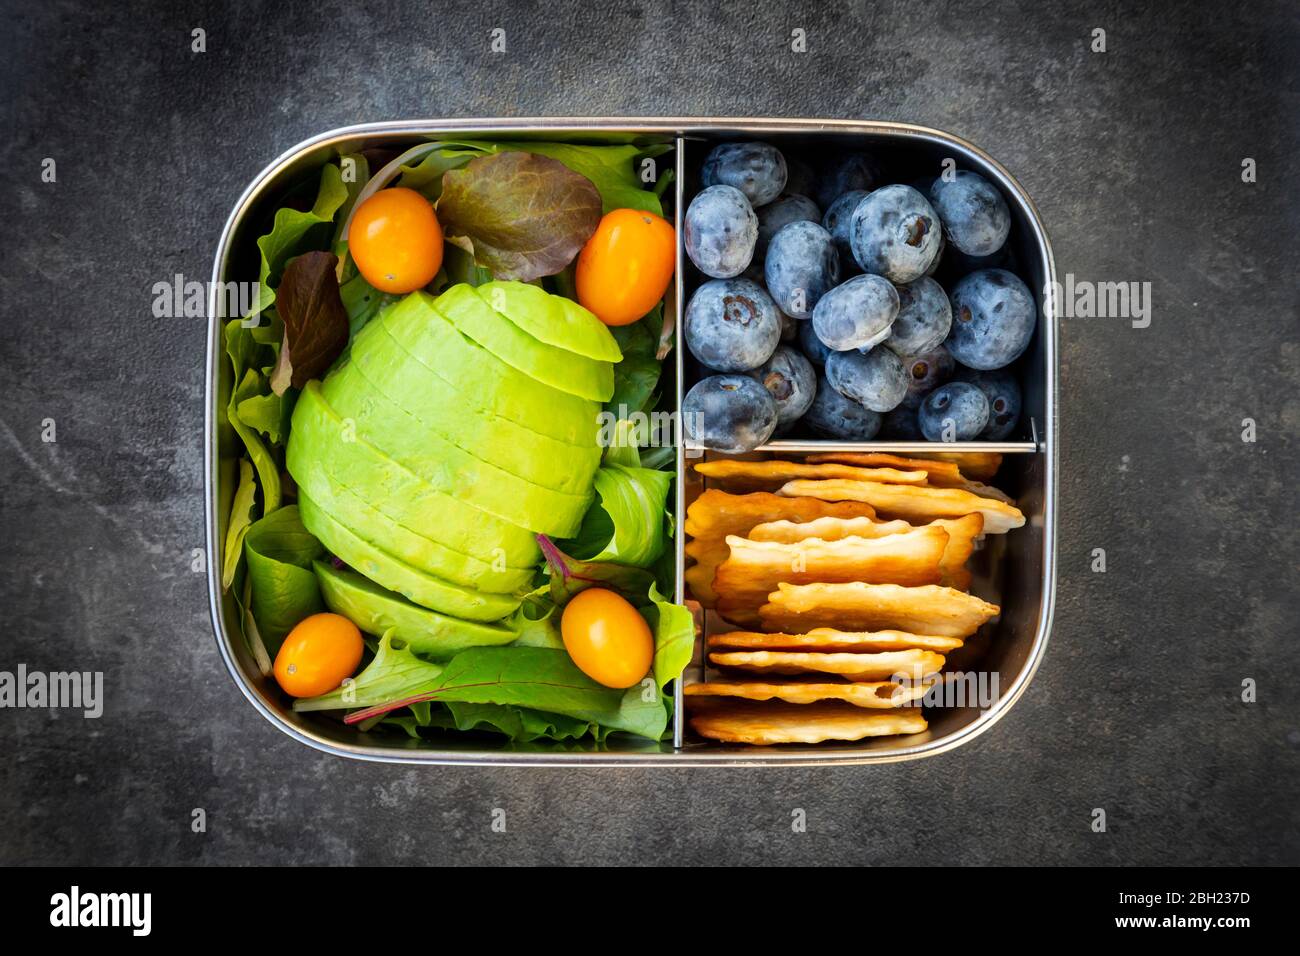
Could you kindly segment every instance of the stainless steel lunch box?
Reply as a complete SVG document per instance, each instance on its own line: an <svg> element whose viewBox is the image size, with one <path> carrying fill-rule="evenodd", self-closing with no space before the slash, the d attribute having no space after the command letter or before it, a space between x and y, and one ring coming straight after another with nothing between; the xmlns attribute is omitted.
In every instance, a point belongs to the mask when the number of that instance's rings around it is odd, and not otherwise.
<svg viewBox="0 0 1300 956"><path fill-rule="evenodd" d="M429 139L480 138L567 140L577 142L670 142L676 144L675 196L669 195L679 234L689 176L715 141L759 137L780 146L850 146L905 155L936 169L945 156L995 182L1009 203L1013 220L1011 239L1020 274L1041 298L1039 327L1024 362L1022 440L995 444L867 443L776 441L764 450L797 456L813 450L934 451L1001 451L1005 456L997 484L1015 497L1027 520L1024 527L989 541L973 562L978 589L992 590L1002 603L1002 616L968 644L958 666L997 673L1000 693L993 706L932 709L929 729L921 735L815 746L750 747L723 745L694 739L685 727L680 686L677 690L673 741L660 744L625 739L608 744L498 743L483 735L448 736L435 742L368 735L319 714L294 714L270 678L263 678L245 646L233 597L222 593L220 580L227 505L233 492L220 462L238 456L238 447L220 447L219 417L233 387L218 320L211 320L208 339L205 432L205 499L210 607L218 648L238 688L265 718L292 738L334 755L377 761L436 764L599 766L761 765L879 763L936 754L972 739L1004 715L1029 685L1045 651L1051 627L1055 587L1056 411L1056 317L1053 303L1040 293L1056 280L1050 245L1033 203L1007 171L972 144L944 132L912 125L865 121L715 118L607 119L601 118L426 120L366 124L329 131L299 144L266 167L244 191L224 224L214 261L208 316L217 316L221 283L249 278L249 249L290 185L331 158L371 146L404 147ZM699 490L683 448L678 447L675 511L679 530L687 503ZM680 243L674 303L679 322L685 299ZM677 600L683 600L683 533L676 541ZM682 348L673 351L677 402L683 394ZM687 680L702 675L698 649Z"/></svg>

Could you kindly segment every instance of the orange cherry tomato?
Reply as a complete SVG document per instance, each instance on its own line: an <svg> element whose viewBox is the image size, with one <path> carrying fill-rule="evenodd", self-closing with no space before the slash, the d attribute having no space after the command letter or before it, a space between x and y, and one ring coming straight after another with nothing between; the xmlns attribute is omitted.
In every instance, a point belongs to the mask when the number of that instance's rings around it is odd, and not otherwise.
<svg viewBox="0 0 1300 956"><path fill-rule="evenodd" d="M654 642L647 622L631 604L613 591L589 587L572 598L564 609L561 621L561 633L566 650L577 667L591 679L607 687L620 689L630 687L645 677L653 662Z"/></svg>
<svg viewBox="0 0 1300 956"><path fill-rule="evenodd" d="M339 687L344 679L354 674L360 662L364 646L361 633L355 624L347 618L334 613L318 613L305 618L290 631L276 657L273 672L282 689L293 697L311 697L326 693Z"/></svg>
<svg viewBox="0 0 1300 956"><path fill-rule="evenodd" d="M423 196L411 189L396 187L380 190L357 207L349 228L349 251L363 277L375 288L388 293L407 293L426 286L438 272L443 260L443 234L432 205Z"/></svg>
<svg viewBox="0 0 1300 956"><path fill-rule="evenodd" d="M605 215L579 255L576 270L576 286L579 303L610 327L628 325L642 318L663 298L674 273L676 253L676 235L673 226L657 215L633 209L616 209Z"/></svg>

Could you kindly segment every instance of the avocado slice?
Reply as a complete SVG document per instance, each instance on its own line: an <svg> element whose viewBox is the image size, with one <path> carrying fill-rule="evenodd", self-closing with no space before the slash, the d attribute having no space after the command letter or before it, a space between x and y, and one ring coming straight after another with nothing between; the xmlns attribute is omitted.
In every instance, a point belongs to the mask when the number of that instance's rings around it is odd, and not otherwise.
<svg viewBox="0 0 1300 956"><path fill-rule="evenodd" d="M508 364L542 382L574 395L604 403L613 395L614 384L612 364L584 357L538 340L495 311L466 283L448 288L435 302L435 308L454 324L457 329Z"/></svg>
<svg viewBox="0 0 1300 956"><path fill-rule="evenodd" d="M495 621L509 614L522 603L522 595L477 591L420 571L367 542L340 522L330 516L299 488L299 511L303 525L334 554L370 579L397 591L418 605L458 617L479 621Z"/></svg>
<svg viewBox="0 0 1300 956"><path fill-rule="evenodd" d="M406 410L428 429L480 459L531 482L559 491L581 494L589 489L602 456L594 438L586 449L541 435L513 422L466 407L462 391L432 374L391 339L380 325L373 324L362 330L352 345L350 357L336 365L322 385L324 398L342 412L345 403L337 397L355 390L376 392Z"/></svg>
<svg viewBox="0 0 1300 956"><path fill-rule="evenodd" d="M515 281L491 281L475 288L475 292L489 306L534 338L544 343L594 360L613 363L621 362L622 354L616 340L607 327L589 311L570 299L548 293L537 286Z"/></svg>
<svg viewBox="0 0 1300 956"><path fill-rule="evenodd" d="M381 635L390 630L418 655L435 660L445 660L467 647L510 644L518 635L511 627L458 619L412 604L400 595L386 589L354 571L339 569L317 560L313 566L326 606L333 612L348 618L367 634Z"/></svg>
<svg viewBox="0 0 1300 956"><path fill-rule="evenodd" d="M371 507L363 498L335 483L318 461L301 470L298 487L330 515L339 516L361 538L417 569L468 587L493 592L517 591L531 582L537 567L513 568L469 556L415 533Z"/></svg>
<svg viewBox="0 0 1300 956"><path fill-rule="evenodd" d="M541 487L478 458L432 432L410 413L373 390L364 390L354 378L346 388L332 388L328 382L321 391L329 395L328 403L341 418L354 420L357 435L434 487L458 499L522 527L563 538L575 535L594 493L570 494Z"/></svg>
<svg viewBox="0 0 1300 956"><path fill-rule="evenodd" d="M302 390L294 409L286 454L286 468L298 483L307 484L312 467L321 467L339 485L365 499L374 509L424 537L484 561L503 560L509 568L535 565L541 555L533 533L467 504L435 488L355 435L355 423L346 423L324 400L318 382L312 381Z"/></svg>
<svg viewBox="0 0 1300 956"><path fill-rule="evenodd" d="M417 290L387 309L371 326L378 326L434 374L460 389L462 402L504 417L535 432L571 444L587 447L595 441L600 404L553 388L508 365L464 335L433 307L434 297Z"/></svg>

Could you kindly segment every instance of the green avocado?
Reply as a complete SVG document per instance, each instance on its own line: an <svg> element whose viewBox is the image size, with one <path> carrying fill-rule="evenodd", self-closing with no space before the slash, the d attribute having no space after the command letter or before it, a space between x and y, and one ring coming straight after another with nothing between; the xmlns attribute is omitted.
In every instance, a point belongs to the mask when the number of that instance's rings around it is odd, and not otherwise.
<svg viewBox="0 0 1300 956"><path fill-rule="evenodd" d="M467 647L510 644L518 634L508 627L458 619L412 604L396 593L386 590L360 574L317 561L313 566L326 606L333 612L348 618L367 634L381 635L390 630L418 655L435 660L445 660Z"/></svg>
<svg viewBox="0 0 1300 956"><path fill-rule="evenodd" d="M498 313L467 284L459 284L445 291L435 302L435 308L464 334L508 364L542 382L574 395L604 403L614 394L613 364L597 361L547 344L535 338Z"/></svg>
<svg viewBox="0 0 1300 956"><path fill-rule="evenodd" d="M622 353L613 335L601 321L579 304L563 297L549 294L539 287L516 281L491 281L475 288L475 292L489 306L534 338L544 343L594 360L613 363L621 361Z"/></svg>
<svg viewBox="0 0 1300 956"><path fill-rule="evenodd" d="M325 399L342 412L346 403L339 395L368 391L376 392L409 412L428 429L480 459L535 484L569 493L583 493L590 487L602 455L594 440L584 449L536 433L513 422L468 408L460 391L430 372L387 335L381 325L370 325L354 341L349 358L335 366L322 385Z"/></svg>
<svg viewBox="0 0 1300 956"><path fill-rule="evenodd" d="M363 539L417 569L465 586L487 591L503 592L517 590L530 584L536 567L512 568L466 555L415 533L371 507L363 498L335 483L318 461L299 470L298 487L329 514L342 520Z"/></svg>
<svg viewBox="0 0 1300 956"><path fill-rule="evenodd" d="M356 435L356 424L345 422L324 400L318 382L312 381L302 391L294 409L286 454L286 468L298 483L307 484L313 467L322 467L334 482L366 500L374 509L425 538L484 561L503 559L507 566L520 568L536 564L540 553L533 533L471 506L431 486Z"/></svg>
<svg viewBox="0 0 1300 956"><path fill-rule="evenodd" d="M372 389L364 389L364 380L349 379L346 388L333 388L328 379L322 391L329 395L328 403L342 419L355 421L357 435L440 491L503 519L536 532L567 538L575 534L594 494L570 494L543 488L480 459L433 433L411 414Z"/></svg>
<svg viewBox="0 0 1300 956"><path fill-rule="evenodd" d="M418 605L458 617L479 621L495 621L513 612L523 600L519 595L477 591L420 571L367 542L340 522L330 516L300 489L299 510L302 522L332 553L370 579L396 590Z"/></svg>
<svg viewBox="0 0 1300 956"><path fill-rule="evenodd" d="M433 308L434 298L423 292L414 292L389 308L370 326L378 326L435 375L459 389L462 403L501 416L549 438L586 448L595 442L600 406L596 402L554 389L509 365L459 332L447 319Z"/></svg>

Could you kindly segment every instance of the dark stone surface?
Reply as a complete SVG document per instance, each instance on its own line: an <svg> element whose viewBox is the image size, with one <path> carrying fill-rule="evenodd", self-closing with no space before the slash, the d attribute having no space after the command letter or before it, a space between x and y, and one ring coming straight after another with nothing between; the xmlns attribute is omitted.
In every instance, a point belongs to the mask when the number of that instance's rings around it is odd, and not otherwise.
<svg viewBox="0 0 1300 956"><path fill-rule="evenodd" d="M0 862L379 862L1300 863L1296 435L1300 420L1296 291L1297 15L1294 3L1101 5L1090 13L1027 0L1009 4L745 4L625 3L589 13L563 4L354 4L4 4L0 62L3 95L0 383L0 668L103 669L108 709L97 721L43 711L0 710ZM411 116L535 115L768 115L887 118L940 126L973 140L1007 165L1035 198L1054 241L1060 270L1086 279L1151 281L1156 310L1147 330L1116 320L1064 320L1061 327L1060 582L1052 647L1029 693L997 728L960 750L918 763L846 769L629 771L418 769L360 764L319 755L280 735L242 700L219 660L191 550L203 546L201 449L204 331L201 321L151 317L149 287L177 272L204 279L221 224L244 183L272 157L316 131L361 121ZM487 52L491 27L508 28L508 53ZM793 27L808 30L809 53L788 52ZM1106 548L1109 573L1089 573L1091 549ZM1092 28L1107 29L1108 54L1088 51ZM190 53L192 27L207 29L208 53ZM808 833L791 834L791 808L807 809ZM1259 182L1241 183L1242 157L1258 160ZM508 833L490 832L491 808L507 809ZM1106 808L1110 832L1090 832L1092 808ZM207 834L190 833L193 807L207 809ZM40 182L42 158L57 159L57 183ZM1259 702L1239 702L1245 677L1258 681ZM1258 442L1240 441L1243 417L1258 421ZM40 441L43 419L56 420L57 443Z"/></svg>

